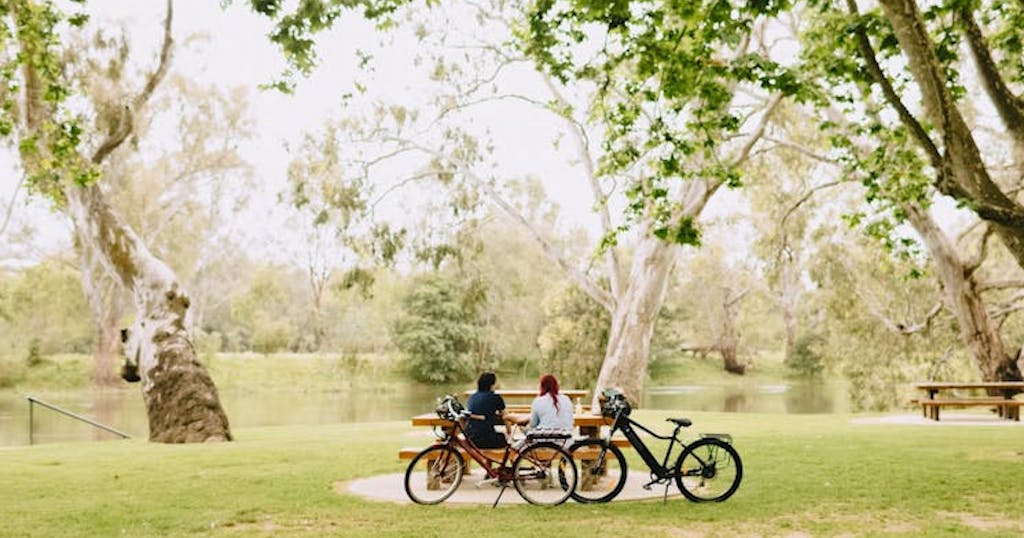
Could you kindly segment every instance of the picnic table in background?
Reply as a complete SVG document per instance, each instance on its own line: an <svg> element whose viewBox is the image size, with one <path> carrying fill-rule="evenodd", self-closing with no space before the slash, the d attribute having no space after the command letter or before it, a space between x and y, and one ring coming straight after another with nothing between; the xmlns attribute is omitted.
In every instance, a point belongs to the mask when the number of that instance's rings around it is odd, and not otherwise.
<svg viewBox="0 0 1024 538"><path fill-rule="evenodd" d="M506 401L506 407L508 411L518 413L529 412L532 401L538 394L538 390L504 389L494 391ZM559 393L568 396L575 406L578 400L586 411L590 406L581 402L585 401L589 391L584 389L560 389ZM467 390L463 392L465 402L477 390Z"/></svg>
<svg viewBox="0 0 1024 538"><path fill-rule="evenodd" d="M922 407L924 417L938 421L940 408L946 406L967 407L974 406L995 407L999 416L1008 420L1020 421L1020 406L1024 405L1023 401L1013 399L1014 394L1024 391L1024 382L921 382L914 385L916 389L926 392L926 396L917 400ZM958 389L969 390L999 391L1002 396L993 396L989 394L982 396L950 396L939 398L939 393Z"/></svg>

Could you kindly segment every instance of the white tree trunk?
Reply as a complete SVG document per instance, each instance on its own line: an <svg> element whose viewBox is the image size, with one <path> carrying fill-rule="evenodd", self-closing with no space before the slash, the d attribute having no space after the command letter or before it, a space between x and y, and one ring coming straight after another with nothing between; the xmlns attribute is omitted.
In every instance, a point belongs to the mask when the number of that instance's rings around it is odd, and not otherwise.
<svg viewBox="0 0 1024 538"><path fill-rule="evenodd" d="M666 293L669 278L676 263L679 247L655 237L646 229L640 233L642 238L635 251L628 281L612 313L611 325L606 353L594 392L593 409L598 409L598 398L605 388L616 387L635 403L642 401L642 393L646 379L651 340Z"/></svg>
<svg viewBox="0 0 1024 538"><path fill-rule="evenodd" d="M198 361L185 324L189 301L170 268L163 262L151 254L135 233L114 214L97 185L67 188L67 211L75 224L80 240L93 250L104 267L134 298L137 319L132 328L126 350L126 367L129 374L134 367L140 378L150 426L150 440L162 442L193 442L230 440L231 436L226 415L221 407L215 386L205 369Z"/></svg>
<svg viewBox="0 0 1024 538"><path fill-rule="evenodd" d="M910 222L922 237L930 252L945 294L946 301L956 317L959 326L961 340L971 354L985 381L1021 380L1021 373L1016 364L1016 358L1007 353L999 331L989 316L975 280L969 273L965 264L959 257L952 243L937 225L927 210L911 204L907 209Z"/></svg>

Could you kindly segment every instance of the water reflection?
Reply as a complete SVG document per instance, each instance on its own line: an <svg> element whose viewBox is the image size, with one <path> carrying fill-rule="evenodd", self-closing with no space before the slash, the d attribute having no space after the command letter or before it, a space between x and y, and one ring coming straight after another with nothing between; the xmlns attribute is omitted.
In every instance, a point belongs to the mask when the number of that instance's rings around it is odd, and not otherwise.
<svg viewBox="0 0 1024 538"><path fill-rule="evenodd" d="M400 420L432 410L437 397L447 392L460 393L469 386L439 387L411 383L353 384L329 392L295 391L259 392L240 390L220 392L221 400L234 428L270 425L299 424L324 424ZM677 410L773 413L839 413L848 411L845 387L840 384L793 383L782 385L765 385L749 384L730 386L687 385L652 387L646 393L644 407ZM147 419L141 396L136 387L121 389L95 389L49 394L35 394L38 398L137 437L145 437L148 433ZM117 439L114 435L37 406L34 418L34 440L38 443L78 440L96 440ZM25 394L0 391L0 446L28 444L28 405Z"/></svg>
<svg viewBox="0 0 1024 538"><path fill-rule="evenodd" d="M759 384L655 387L648 390L644 400L645 408L729 412L809 414L814 413L841 413L849 411L845 384L832 382L828 383L794 382L790 384Z"/></svg>

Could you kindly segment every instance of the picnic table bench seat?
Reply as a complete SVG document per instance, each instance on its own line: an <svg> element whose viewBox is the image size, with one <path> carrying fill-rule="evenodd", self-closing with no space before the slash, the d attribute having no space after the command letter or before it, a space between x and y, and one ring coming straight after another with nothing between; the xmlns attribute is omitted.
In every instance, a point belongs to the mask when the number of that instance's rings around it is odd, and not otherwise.
<svg viewBox="0 0 1024 538"><path fill-rule="evenodd" d="M918 402L922 407L923 416L938 421L941 407L992 407L996 409L1000 417L1016 421L1020 421L1020 407L1024 405L1024 401L1010 399L989 397L983 398L961 398L949 397L951 398L919 399Z"/></svg>
<svg viewBox="0 0 1024 538"><path fill-rule="evenodd" d="M1001 418L1020 421L1020 406L1024 405L1024 401L1012 399L1014 395L1024 391L1024 382L1018 381L970 381L966 382L952 381L929 381L916 383L915 388L926 393L921 397L911 400L911 404L921 405L923 416L938 421L941 407L991 407L995 409ZM987 395L979 396L964 396L953 394L943 397L939 397L940 393L952 390L962 390L987 391Z"/></svg>

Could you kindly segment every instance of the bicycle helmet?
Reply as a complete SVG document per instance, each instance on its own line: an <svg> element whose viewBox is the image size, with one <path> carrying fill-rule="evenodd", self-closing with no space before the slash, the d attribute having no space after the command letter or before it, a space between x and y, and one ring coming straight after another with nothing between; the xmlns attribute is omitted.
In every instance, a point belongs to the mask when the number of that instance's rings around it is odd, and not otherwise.
<svg viewBox="0 0 1024 538"><path fill-rule="evenodd" d="M625 395L616 389L606 389L602 392L601 401L601 407L602 415L608 417L612 417L621 412L624 415L629 415L631 411L631 406Z"/></svg>
<svg viewBox="0 0 1024 538"><path fill-rule="evenodd" d="M448 394L439 399L435 411L441 419L452 421L456 420L464 409L464 407L458 399L458 398L450 394Z"/></svg>

